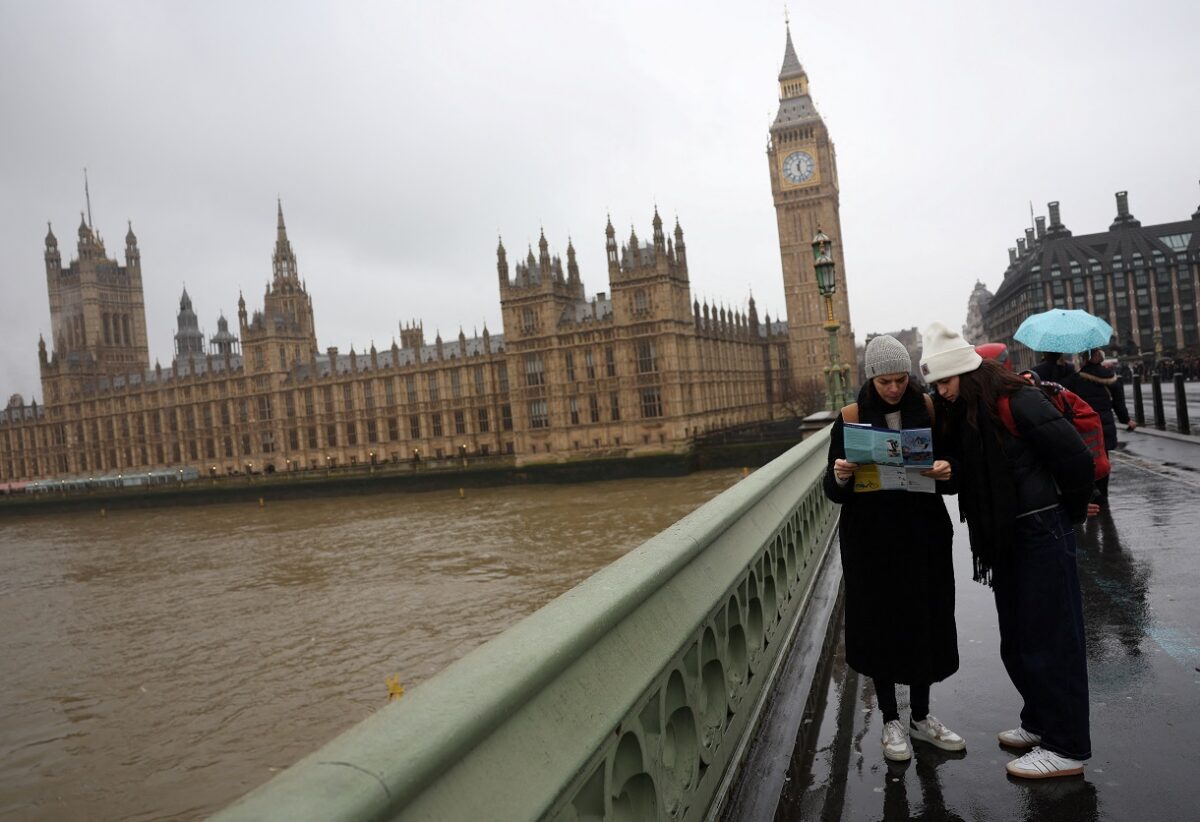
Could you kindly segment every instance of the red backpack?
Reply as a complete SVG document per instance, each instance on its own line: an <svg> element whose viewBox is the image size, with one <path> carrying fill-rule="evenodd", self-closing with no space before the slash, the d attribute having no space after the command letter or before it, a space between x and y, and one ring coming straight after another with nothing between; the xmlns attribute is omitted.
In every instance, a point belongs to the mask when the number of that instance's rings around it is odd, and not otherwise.
<svg viewBox="0 0 1200 822"><path fill-rule="evenodd" d="M1091 453L1094 465L1094 479L1099 480L1109 475L1111 467L1105 446L1102 424L1098 413L1085 401L1076 394L1056 383L1050 382L1030 383L1042 390L1055 407L1076 429ZM999 418L1014 437L1020 437L1012 414L1009 395L1003 395L996 401Z"/></svg>

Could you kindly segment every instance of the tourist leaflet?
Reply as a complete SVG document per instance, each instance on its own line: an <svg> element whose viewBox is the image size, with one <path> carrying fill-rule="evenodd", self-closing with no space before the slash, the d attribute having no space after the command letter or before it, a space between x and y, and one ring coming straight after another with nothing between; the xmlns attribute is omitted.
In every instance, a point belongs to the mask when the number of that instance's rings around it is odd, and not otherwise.
<svg viewBox="0 0 1200 822"><path fill-rule="evenodd" d="M870 492L882 490L902 490L926 493L935 493L936 485L933 479L919 473L933 465L932 433L930 428L895 430L868 425L846 423L842 429L846 459L859 465L854 475L854 492Z"/></svg>

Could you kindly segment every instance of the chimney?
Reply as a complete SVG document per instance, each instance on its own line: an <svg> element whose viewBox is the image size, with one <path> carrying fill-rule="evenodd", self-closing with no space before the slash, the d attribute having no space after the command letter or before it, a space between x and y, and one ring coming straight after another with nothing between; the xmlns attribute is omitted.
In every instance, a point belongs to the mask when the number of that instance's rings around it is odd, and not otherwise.
<svg viewBox="0 0 1200 822"><path fill-rule="evenodd" d="M1024 230L1027 249L1032 250L1035 244L1035 234L1033 228L1027 228Z"/></svg>
<svg viewBox="0 0 1200 822"><path fill-rule="evenodd" d="M1126 191L1120 191L1115 194L1117 205L1117 215L1113 223L1110 227L1110 231L1123 226L1140 227L1140 222L1130 214L1128 203L1128 195Z"/></svg>
<svg viewBox="0 0 1200 822"><path fill-rule="evenodd" d="M1026 244L1026 238L1018 238L1017 241L1018 254L1022 257L1026 254L1027 249Z"/></svg>
<svg viewBox="0 0 1200 822"><path fill-rule="evenodd" d="M1011 247L1008 249L1009 257L1009 261L1010 266L1016 264L1017 260L1017 250L1015 247Z"/></svg>
<svg viewBox="0 0 1200 822"><path fill-rule="evenodd" d="M1046 218L1043 216L1039 216L1035 218L1036 230L1036 236L1039 241L1045 237L1046 231Z"/></svg>
<svg viewBox="0 0 1200 822"><path fill-rule="evenodd" d="M1060 210L1059 201L1048 202L1050 230L1054 230L1061 227Z"/></svg>

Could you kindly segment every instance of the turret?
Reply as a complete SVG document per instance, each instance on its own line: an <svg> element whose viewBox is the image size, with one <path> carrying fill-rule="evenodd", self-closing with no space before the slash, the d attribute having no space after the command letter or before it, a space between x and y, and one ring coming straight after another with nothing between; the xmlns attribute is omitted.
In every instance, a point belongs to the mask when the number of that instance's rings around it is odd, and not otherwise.
<svg viewBox="0 0 1200 822"><path fill-rule="evenodd" d="M567 281L569 285L576 286L581 285L578 266L576 260L576 253L571 239L569 236L567 250Z"/></svg>
<svg viewBox="0 0 1200 822"><path fill-rule="evenodd" d="M548 243L544 235L544 228L540 233L539 244L538 267L540 272L542 281L544 282L550 279L551 271L551 262L548 250Z"/></svg>
<svg viewBox="0 0 1200 822"><path fill-rule="evenodd" d="M501 238L498 238L497 255L497 270L501 288L509 286L509 268L505 249Z"/></svg>
<svg viewBox="0 0 1200 822"><path fill-rule="evenodd" d="M131 221L128 221L128 229L125 238L126 245L125 249L126 265L130 272L140 271L140 253L138 248L137 239L132 229Z"/></svg>
<svg viewBox="0 0 1200 822"><path fill-rule="evenodd" d="M48 277L60 274L62 269L61 262L61 255L58 248L57 240L52 230L50 223L48 222L48 232L45 239L45 264Z"/></svg>
<svg viewBox="0 0 1200 822"><path fill-rule="evenodd" d="M238 310L239 326L243 335L244 335L248 327L246 305L244 297L239 290Z"/></svg>
<svg viewBox="0 0 1200 822"><path fill-rule="evenodd" d="M615 231L611 221L611 215L609 215L606 227L606 250L610 279L619 271L619 266L618 247L615 238Z"/></svg>
<svg viewBox="0 0 1200 822"><path fill-rule="evenodd" d="M211 351L219 355L228 356L235 353L235 346L239 339L229 331L227 320L221 312L217 321L218 331L210 340L211 347Z"/></svg>
<svg viewBox="0 0 1200 822"><path fill-rule="evenodd" d="M665 236L662 227L662 221L656 205L655 205L652 223L653 229L653 243L657 257L661 258L665 252Z"/></svg>
<svg viewBox="0 0 1200 822"><path fill-rule="evenodd" d="M687 270L686 253L686 249L684 241L683 232L677 217L674 229L674 234L675 242L674 244L675 252L678 262L685 274Z"/></svg>

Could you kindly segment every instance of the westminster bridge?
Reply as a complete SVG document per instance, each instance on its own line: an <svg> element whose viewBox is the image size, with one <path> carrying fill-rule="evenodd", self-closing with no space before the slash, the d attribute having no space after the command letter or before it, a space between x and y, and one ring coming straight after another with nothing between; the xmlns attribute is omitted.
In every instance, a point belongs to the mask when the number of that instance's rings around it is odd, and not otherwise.
<svg viewBox="0 0 1200 822"><path fill-rule="evenodd" d="M425 532L410 508L394 518L369 507L356 535L322 527L332 504L351 508L364 502L293 503L278 542L242 508L215 507L231 546L165 544L118 567L88 560L84 535L55 556L38 548L44 574L5 572L0 593L18 605L25 590L52 601L39 611L6 608L5 655L25 654L18 667L6 662L0 814L26 819L199 818L214 811L212 783L239 799L217 819L360 820L685 819L1190 819L1199 798L1196 701L1200 693L1200 614L1197 610L1200 444L1182 435L1137 432L1115 460L1111 513L1082 529L1079 556L1087 622L1095 755L1084 778L1029 785L1006 778L994 732L1011 725L1019 704L999 661L994 611L988 590L972 583L962 534L955 545L961 670L933 690L934 712L967 738L967 752L952 755L920 746L906 767L885 763L878 746L879 719L870 683L845 666L841 648L836 513L819 489L828 433L819 433L750 475L689 478L705 505L667 495L672 484L615 483L613 508L573 522L574 540L554 531L560 487L507 489L484 507L538 506L545 548L535 559L497 515L485 541L489 510L442 517L464 522L447 533ZM362 678L365 658L394 658L395 636L424 637L425 670L410 656L403 676L424 681L377 711L331 677ZM637 520L653 516L668 527L632 551L598 561L593 576L572 578L573 559L591 543L621 543ZM345 550L350 538L438 543L436 554L396 557L389 565ZM165 596L146 625L146 604L123 593L131 580L158 584L175 569L180 567L193 591ZM117 604L104 618L83 610L83 597L58 593L59 575L75 586L107 589ZM26 639L58 621L72 637L63 659ZM511 611L534 612L462 657L480 620L508 624ZM534 611L528 581L547 575L566 592ZM230 685L242 668L268 668L257 694ZM138 524L143 537L164 532L183 515L164 512ZM103 744L104 724L120 712L143 721ZM327 718L357 714L364 719L330 742ZM287 749L253 717L275 706L270 722L287 727ZM118 676L108 659L137 654L144 672ZM430 493L425 508L475 503ZM67 760L91 754L88 772L71 773ZM33 539L30 525L18 523L8 540ZM440 587L443 575L466 579L467 589ZM482 593L497 584L505 596Z"/></svg>

